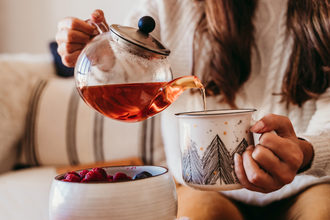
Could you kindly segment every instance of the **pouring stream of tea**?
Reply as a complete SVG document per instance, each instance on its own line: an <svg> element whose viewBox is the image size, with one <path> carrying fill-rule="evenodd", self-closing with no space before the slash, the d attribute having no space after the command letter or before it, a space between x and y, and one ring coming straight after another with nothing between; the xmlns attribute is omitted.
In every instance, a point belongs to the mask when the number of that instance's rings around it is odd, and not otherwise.
<svg viewBox="0 0 330 220"><path fill-rule="evenodd" d="M102 114L111 118L128 122L132 122L141 121L162 111L177 99L186 89L197 88L201 90L204 108L205 111L206 109L205 89L200 80L195 76L184 76L168 82L133 83L123 84L115 84L91 86L87 86L80 88L78 88L81 96L87 104Z"/></svg>

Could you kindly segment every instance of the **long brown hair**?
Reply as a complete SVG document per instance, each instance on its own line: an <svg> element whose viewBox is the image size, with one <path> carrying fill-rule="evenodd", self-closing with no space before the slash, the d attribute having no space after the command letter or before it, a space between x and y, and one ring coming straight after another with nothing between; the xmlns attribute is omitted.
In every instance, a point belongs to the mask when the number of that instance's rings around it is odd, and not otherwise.
<svg viewBox="0 0 330 220"><path fill-rule="evenodd" d="M204 13L195 32L205 32L205 25L207 25L207 33L212 45L209 67L203 79L206 86L207 94L211 95L222 94L225 100L230 106L235 107L235 95L242 85L248 80L251 70L251 50L254 45L254 34L253 17L257 4L257 0L202 0L204 3ZM329 76L330 48L329 41L330 39L329 0L288 0L287 24L288 32L293 35L294 41L293 49L284 79L282 87L283 101L301 106L304 102L321 94L329 87L330 83Z"/></svg>
<svg viewBox="0 0 330 220"><path fill-rule="evenodd" d="M293 34L294 42L293 51L289 61L289 65L283 82L282 89L285 100L289 103L298 104L300 107L304 102L321 94L329 87L330 83L330 13L330 4L329 0L290 0L288 4L287 19L287 27Z"/></svg>

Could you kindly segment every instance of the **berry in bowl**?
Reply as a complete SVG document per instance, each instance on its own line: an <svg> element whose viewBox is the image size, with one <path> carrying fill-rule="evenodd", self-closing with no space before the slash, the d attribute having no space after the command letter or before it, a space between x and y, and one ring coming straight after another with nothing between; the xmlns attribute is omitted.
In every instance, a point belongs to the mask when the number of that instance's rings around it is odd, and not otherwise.
<svg viewBox="0 0 330 220"><path fill-rule="evenodd" d="M174 181L167 168L158 166L119 166L117 167L107 167L73 171L56 176L53 181L50 192L49 209L49 214L50 220L78 220L96 219L100 220L117 219L126 220L135 219L152 220L156 219L161 220L172 220L176 218L177 206L177 198Z"/></svg>

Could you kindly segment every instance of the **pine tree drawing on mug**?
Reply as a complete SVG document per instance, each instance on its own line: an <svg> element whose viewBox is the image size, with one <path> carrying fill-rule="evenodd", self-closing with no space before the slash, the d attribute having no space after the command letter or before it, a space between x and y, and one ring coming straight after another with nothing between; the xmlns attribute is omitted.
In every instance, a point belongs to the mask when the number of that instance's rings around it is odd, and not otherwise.
<svg viewBox="0 0 330 220"><path fill-rule="evenodd" d="M185 181L194 183L199 184L204 184L203 178L204 176L203 174L202 161L199 157L195 142L191 142L191 145L185 153L183 157L183 176Z"/></svg>
<svg viewBox="0 0 330 220"><path fill-rule="evenodd" d="M186 182L198 184L209 185L214 185L219 178L221 184L233 184L238 182L234 171L233 164L234 164L233 159L235 153L242 154L248 145L247 141L244 138L232 153L229 152L219 136L220 135L216 135L204 153L202 158L199 157L197 148L196 143L192 142L191 144L183 154L183 177Z"/></svg>

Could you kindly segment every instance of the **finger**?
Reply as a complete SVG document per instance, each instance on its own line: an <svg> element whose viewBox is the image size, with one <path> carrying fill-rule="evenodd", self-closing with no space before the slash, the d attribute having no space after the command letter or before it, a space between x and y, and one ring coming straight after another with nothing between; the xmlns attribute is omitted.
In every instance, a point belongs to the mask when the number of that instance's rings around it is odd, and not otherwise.
<svg viewBox="0 0 330 220"><path fill-rule="evenodd" d="M303 159L303 154L299 147L298 147L296 143L289 139L280 137L276 134L267 132L268 133L265 133L260 137L259 144L267 148L275 154L278 158L289 166L292 170L296 170L299 169L302 163Z"/></svg>
<svg viewBox="0 0 330 220"><path fill-rule="evenodd" d="M78 50L82 50L84 48L85 44L69 43L61 43L58 48L58 53L62 55L67 54L73 53L74 52Z"/></svg>
<svg viewBox="0 0 330 220"><path fill-rule="evenodd" d="M269 114L265 116L260 120L258 122L257 120L256 124L251 127L251 131L256 133L260 133L269 132L275 130L278 135L282 137L286 137L295 136L295 133L292 125L290 120L287 117L273 114Z"/></svg>
<svg viewBox="0 0 330 220"><path fill-rule="evenodd" d="M259 166L279 182L283 184L287 184L289 183L293 180L293 176L294 176L287 165L281 161L278 157L274 155L274 153L267 148L260 145L257 145L254 150L252 154L252 158L256 161Z"/></svg>
<svg viewBox="0 0 330 220"><path fill-rule="evenodd" d="M247 148L247 150L243 153L242 157L243 161L243 165L248 181L254 185L260 188L267 189L273 189L275 188L274 179L267 173L259 167L252 157L253 148Z"/></svg>
<svg viewBox="0 0 330 220"><path fill-rule="evenodd" d="M103 11L99 9L96 9L96 11L95 9L91 15L91 20L96 23L106 23Z"/></svg>
<svg viewBox="0 0 330 220"><path fill-rule="evenodd" d="M62 63L68 67L74 67L78 57L80 53L80 51L76 51L70 54L67 54L63 56L61 56L62 59Z"/></svg>
<svg viewBox="0 0 330 220"><path fill-rule="evenodd" d="M234 158L234 165L235 173L240 183L243 187L253 191L264 192L264 189L260 188L257 187L250 183L247 178L243 167L243 163L241 155L240 155L237 153L235 153Z"/></svg>
<svg viewBox="0 0 330 220"><path fill-rule="evenodd" d="M87 20L85 21L92 25L96 28L94 32L93 31L93 36L95 36L104 32L107 32L109 30L108 26L104 23L96 23L90 20Z"/></svg>
<svg viewBox="0 0 330 220"><path fill-rule="evenodd" d="M90 41L90 35L88 35L82 32L73 30L64 29L60 31L59 31L56 36L56 40L59 44L62 43L72 43L85 44Z"/></svg>
<svg viewBox="0 0 330 220"><path fill-rule="evenodd" d="M88 35L93 35L94 31L95 31L95 27L87 22L79 19L77 18L67 17L59 22L58 25L58 30L61 30L66 29L79 31L84 33Z"/></svg>
<svg viewBox="0 0 330 220"><path fill-rule="evenodd" d="M93 25L97 24L96 25L103 31L101 32L105 32L109 30L109 27L105 19L103 11L99 9L95 10L91 15L91 20Z"/></svg>

